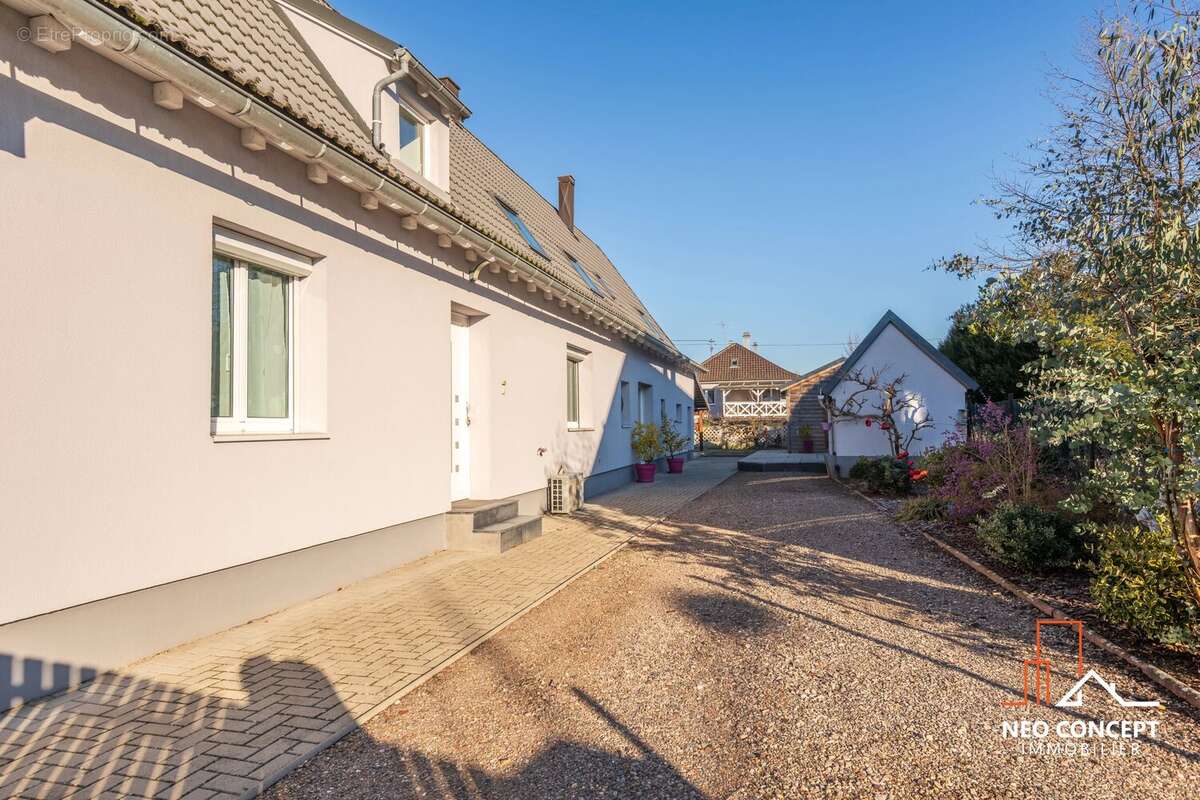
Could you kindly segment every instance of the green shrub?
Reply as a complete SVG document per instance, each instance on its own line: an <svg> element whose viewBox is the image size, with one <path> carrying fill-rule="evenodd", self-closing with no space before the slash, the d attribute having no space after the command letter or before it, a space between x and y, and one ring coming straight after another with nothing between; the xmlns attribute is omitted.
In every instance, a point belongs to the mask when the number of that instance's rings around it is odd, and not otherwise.
<svg viewBox="0 0 1200 800"><path fill-rule="evenodd" d="M1169 532L1162 530L1150 530L1141 526L1109 525L1093 529L1094 541L1089 548L1094 556L1090 589L1103 617L1109 621L1128 628L1162 643L1200 643L1200 611L1192 599L1180 561Z"/></svg>
<svg viewBox="0 0 1200 800"><path fill-rule="evenodd" d="M659 428L652 423L645 423L639 422L634 424L631 437L631 446L640 461L647 463L653 462L662 452Z"/></svg>
<svg viewBox="0 0 1200 800"><path fill-rule="evenodd" d="M1038 572L1046 569L1073 565L1082 555L1081 538L1071 523L1060 515L1029 504L1020 504L1004 501L975 526L977 534L984 545L1002 562L1027 572Z"/></svg>
<svg viewBox="0 0 1200 800"><path fill-rule="evenodd" d="M931 496L926 495L909 500L902 505L896 515L898 520L907 522L928 521L936 521L944 518L947 511L947 505L945 501Z"/></svg>
<svg viewBox="0 0 1200 800"><path fill-rule="evenodd" d="M927 483L930 490L935 490L944 485L948 471L947 462L947 455L952 446L948 446L928 451L919 458L919 465L928 472Z"/></svg>
<svg viewBox="0 0 1200 800"><path fill-rule="evenodd" d="M861 457L850 469L848 475L850 479L871 482L879 482L882 478L882 465L878 459L872 459Z"/></svg>
<svg viewBox="0 0 1200 800"><path fill-rule="evenodd" d="M849 475L851 479L866 481L870 492L904 496L912 493L912 479L910 475L910 466L907 461L886 456L875 458L861 458L850 468Z"/></svg>

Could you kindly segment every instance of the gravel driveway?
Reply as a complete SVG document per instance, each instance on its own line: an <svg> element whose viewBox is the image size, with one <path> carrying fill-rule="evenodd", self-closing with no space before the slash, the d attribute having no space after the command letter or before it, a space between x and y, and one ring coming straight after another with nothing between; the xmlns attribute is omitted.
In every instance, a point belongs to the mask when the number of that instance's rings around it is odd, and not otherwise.
<svg viewBox="0 0 1200 800"><path fill-rule="evenodd" d="M1085 659L1129 698L1163 698L1164 709L1120 709L1093 687L1081 709L1005 708L1001 702L1019 697L1022 659L1031 657L1034 615L926 543L896 529L869 505L821 477L740 473L668 520L273 788L271 798L731 798L872 797L1200 798L1200 723L1155 687L1089 649ZM1160 738L1142 741L1137 754L1022 754L1020 741L1000 735L1003 721L1085 722L1093 718L1156 720ZM1047 638L1047 656L1068 669L1052 679L1056 696L1074 681L1073 643L1063 631Z"/></svg>

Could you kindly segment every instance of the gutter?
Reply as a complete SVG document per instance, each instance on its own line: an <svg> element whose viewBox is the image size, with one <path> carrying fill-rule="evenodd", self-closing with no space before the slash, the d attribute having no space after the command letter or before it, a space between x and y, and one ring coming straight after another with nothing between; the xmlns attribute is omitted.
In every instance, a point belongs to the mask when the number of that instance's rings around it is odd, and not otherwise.
<svg viewBox="0 0 1200 800"><path fill-rule="evenodd" d="M92 48L106 47L113 53L178 86L193 101L206 108L216 108L260 131L272 144L306 162L320 164L344 184L378 197L393 211L414 217L428 229L444 234L459 245L474 250L486 264L520 273L543 291L554 291L624 336L674 362L687 358L681 353L662 346L618 314L605 309L575 289L472 226L437 207L377 169L370 166L327 137L306 128L214 70L184 54L97 0L37 0L38 4Z"/></svg>

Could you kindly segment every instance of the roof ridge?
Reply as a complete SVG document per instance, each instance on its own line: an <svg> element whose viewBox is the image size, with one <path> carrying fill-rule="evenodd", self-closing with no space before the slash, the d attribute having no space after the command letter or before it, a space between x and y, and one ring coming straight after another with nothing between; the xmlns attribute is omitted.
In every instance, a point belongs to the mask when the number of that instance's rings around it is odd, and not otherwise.
<svg viewBox="0 0 1200 800"><path fill-rule="evenodd" d="M847 358L836 375L830 379L830 386L835 386L844 379L874 342L890 324L895 326L897 331L953 378L969 390L979 389L979 384L968 374L909 325L892 310L888 308L878 322Z"/></svg>

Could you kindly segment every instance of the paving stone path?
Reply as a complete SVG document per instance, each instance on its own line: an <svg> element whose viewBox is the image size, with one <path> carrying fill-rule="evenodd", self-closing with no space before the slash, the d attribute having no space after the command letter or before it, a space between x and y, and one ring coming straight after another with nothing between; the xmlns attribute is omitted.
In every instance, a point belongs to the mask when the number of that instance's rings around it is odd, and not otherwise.
<svg viewBox="0 0 1200 800"><path fill-rule="evenodd" d="M571 518L546 518L543 537L500 556L444 552L243 626L211 636L101 676L81 688L23 706L0 717L0 797L44 800L110 798L204 799L250 797L388 706L390 702L629 540L631 536L728 478L736 469L736 459L704 458L689 463L683 475L660 476L654 484L632 484L602 497Z"/></svg>

